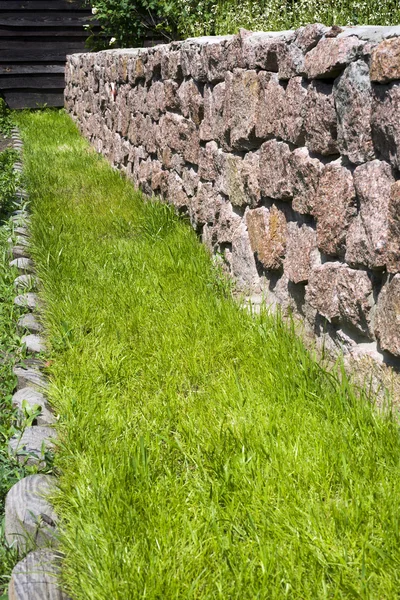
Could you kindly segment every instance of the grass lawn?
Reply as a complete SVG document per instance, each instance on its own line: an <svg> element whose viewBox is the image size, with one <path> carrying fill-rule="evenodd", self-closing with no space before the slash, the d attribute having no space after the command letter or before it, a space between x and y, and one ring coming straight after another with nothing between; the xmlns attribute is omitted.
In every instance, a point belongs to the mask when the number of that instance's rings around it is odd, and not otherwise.
<svg viewBox="0 0 400 600"><path fill-rule="evenodd" d="M391 599L400 596L400 443L398 423L355 394L345 378L328 374L307 352L298 337L277 318L265 313L254 318L232 301L229 287L188 225L163 204L148 201L91 149L64 112L21 113L19 120L25 144L24 160L32 202L33 254L42 283L46 325L51 346L51 399L60 417L61 446L56 461L61 474L57 508L62 518L62 549L65 553L64 580L73 600L196 599L276 599L352 598Z"/></svg>

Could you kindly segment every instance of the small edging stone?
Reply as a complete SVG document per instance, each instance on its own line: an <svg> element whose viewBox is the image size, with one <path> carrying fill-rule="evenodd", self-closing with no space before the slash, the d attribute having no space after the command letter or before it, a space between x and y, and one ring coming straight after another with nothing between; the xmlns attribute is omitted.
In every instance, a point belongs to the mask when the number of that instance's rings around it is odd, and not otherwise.
<svg viewBox="0 0 400 600"><path fill-rule="evenodd" d="M9 600L69 600L67 596L58 588L57 579L60 569L60 565L61 555L53 550L47 549L41 549L30 553L14 567L11 576L8 592L8 596Z"/></svg>
<svg viewBox="0 0 400 600"><path fill-rule="evenodd" d="M34 276L30 274L22 274L24 275L19 275L14 281L14 285L15 289L20 290L20 289L24 290L28 290L37 287L37 278Z"/></svg>
<svg viewBox="0 0 400 600"><path fill-rule="evenodd" d="M39 370L32 368L19 365L14 367L13 370L14 375L17 377L17 390L27 387L32 387L35 389L47 389L47 382L45 378Z"/></svg>
<svg viewBox="0 0 400 600"><path fill-rule="evenodd" d="M21 307L27 308L32 311L38 308L39 300L37 294L31 292L27 292L27 293L19 295L14 299L14 304Z"/></svg>
<svg viewBox="0 0 400 600"><path fill-rule="evenodd" d="M6 497L5 508L5 536L8 543L14 545L21 554L33 546L40 548L56 544L55 534L56 516L52 507L46 497L56 491L56 479L49 475L36 474L26 477L15 484L9 491Z"/></svg>
<svg viewBox="0 0 400 600"><path fill-rule="evenodd" d="M57 576L59 572L61 555L51 550L36 549L56 545L56 516L45 496L56 490L56 479L48 475L33 475L21 480L10 489L6 497L5 514L5 535L9 544L14 543L20 554L33 550L13 568L8 593L9 600L69 600L57 585ZM17 410L17 423L21 426L28 421L37 423L9 439L9 453L15 456L20 463L45 468L47 463L46 451L52 451L57 433L51 426L57 421L50 409L42 392L47 388L47 381L41 372L42 362L37 358L27 357L22 365L15 366L12 371L17 378L16 391L11 402ZM38 295L27 290L37 287L38 279L34 275L34 264L29 255L29 230L30 216L24 208L14 211L12 218L15 238L8 239L13 259L9 264L19 270L21 274L14 281L14 289L26 291L14 299L14 304L36 312L41 307ZM31 312L19 317L17 329L30 332L20 339L28 354L40 354L46 350L45 339L39 335L44 329L41 324ZM13 128L14 148L21 150L23 145L18 129ZM22 204L28 197L26 190L18 188L15 200ZM13 169L17 172L23 172L22 162L16 162Z"/></svg>
<svg viewBox="0 0 400 600"><path fill-rule="evenodd" d="M35 334L29 334L22 337L21 343L25 345L28 353L33 354L39 354L46 351L46 347L44 339L40 336Z"/></svg>
<svg viewBox="0 0 400 600"><path fill-rule="evenodd" d="M15 267L22 273L34 273L34 265L33 261L29 258L16 258L9 263L10 267Z"/></svg>
<svg viewBox="0 0 400 600"><path fill-rule="evenodd" d="M41 411L35 419L38 426L52 425L56 422L56 418L48 407L45 396L40 392L32 388L29 387L18 390L12 397L12 404L18 411L19 415L19 421L23 421L25 418L24 402L32 410L36 407L40 407Z"/></svg>
<svg viewBox="0 0 400 600"><path fill-rule="evenodd" d="M26 465L36 465L39 467L46 467L45 454L46 451L52 451L54 447L54 441L56 437L56 432L51 427L43 426L33 426L26 428L22 435L18 434L14 435L9 441L9 454L16 457L19 463Z"/></svg>
<svg viewBox="0 0 400 600"><path fill-rule="evenodd" d="M27 313L18 319L17 326L19 330L25 332L26 330L33 334L37 334L42 333L44 329L40 322L37 320L36 316L31 313Z"/></svg>

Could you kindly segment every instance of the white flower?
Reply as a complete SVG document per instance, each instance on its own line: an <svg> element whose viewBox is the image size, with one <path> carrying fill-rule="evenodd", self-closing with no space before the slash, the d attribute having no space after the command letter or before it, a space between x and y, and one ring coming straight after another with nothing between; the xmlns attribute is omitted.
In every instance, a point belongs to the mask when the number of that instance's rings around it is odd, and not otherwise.
<svg viewBox="0 0 400 600"><path fill-rule="evenodd" d="M83 27L85 30L89 29L89 24L84 24Z"/></svg>
<svg viewBox="0 0 400 600"><path fill-rule="evenodd" d="M116 38L114 37L112 37L109 42L109 45L111 45L116 42Z"/></svg>
<svg viewBox="0 0 400 600"><path fill-rule="evenodd" d="M95 15L98 13L98 8L94 7L92 9L92 14Z"/></svg>

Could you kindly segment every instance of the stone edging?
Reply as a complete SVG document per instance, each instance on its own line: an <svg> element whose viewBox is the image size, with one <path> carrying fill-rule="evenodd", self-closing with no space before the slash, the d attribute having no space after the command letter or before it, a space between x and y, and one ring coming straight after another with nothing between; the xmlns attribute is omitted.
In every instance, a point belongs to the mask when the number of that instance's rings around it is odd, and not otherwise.
<svg viewBox="0 0 400 600"><path fill-rule="evenodd" d="M19 188L16 199L17 208L12 217L16 241L9 239L13 259L9 265L18 269L20 274L13 283L18 293L14 301L16 305L25 307L30 311L18 320L18 329L25 333L21 339L29 356L23 364L13 367L17 380L17 385L12 401L22 422L24 418L24 407L40 406L41 411L36 420L37 424L28 427L9 441L9 453L22 463L42 467L46 464L45 453L53 448L56 432L53 428L56 419L45 399L47 381L41 371L43 365L40 357L45 348L45 343L40 334L43 328L37 316L40 312L38 296L32 290L36 289L38 281L34 274L34 266L29 254L29 215L26 209L28 196L25 190ZM5 535L7 542L17 548L20 554L29 553L13 568L9 586L9 600L69 600L57 585L57 576L61 555L57 550L57 519L52 507L45 497L54 493L57 487L56 479L53 475L35 474L26 477L15 484L7 493L5 507ZM17 129L12 129L13 149L22 150L22 142ZM16 162L13 169L22 173L22 162Z"/></svg>

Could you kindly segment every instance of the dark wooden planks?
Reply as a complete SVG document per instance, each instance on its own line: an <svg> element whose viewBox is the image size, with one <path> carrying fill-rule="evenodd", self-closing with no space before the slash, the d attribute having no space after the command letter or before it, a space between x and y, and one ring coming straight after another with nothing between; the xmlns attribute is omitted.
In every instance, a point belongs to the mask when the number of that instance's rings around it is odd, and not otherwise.
<svg viewBox="0 0 400 600"><path fill-rule="evenodd" d="M0 37L3 38L3 37L19 39L31 38L54 37L73 37L86 39L87 33L83 28L69 27L66 26L62 28L48 27L41 27L39 25L32 28L27 28L21 27L17 28L7 27L0 27Z"/></svg>
<svg viewBox="0 0 400 600"><path fill-rule="evenodd" d="M67 55L84 51L84 45L80 46L76 46L74 50L71 49L67 51L56 48L49 50L10 50L12 51L1 50L0 55L0 59L1 63L16 62L27 62L28 58L30 63L41 62L60 62L65 61Z"/></svg>
<svg viewBox="0 0 400 600"><path fill-rule="evenodd" d="M69 2L65 0L53 0L49 1L43 0L0 0L0 11L17 11L21 10L28 11L48 10L51 11L55 10L88 12L88 9L76 2Z"/></svg>
<svg viewBox="0 0 400 600"><path fill-rule="evenodd" d="M44 106L53 107L62 107L64 102L63 97L63 90L44 90L38 91L26 90L22 90L4 91L3 95L7 104L13 109L34 108L39 108Z"/></svg>
<svg viewBox="0 0 400 600"><path fill-rule="evenodd" d="M58 51L74 52L78 49L85 48L84 40L71 40L67 39L49 40L40 40L39 42L30 40L29 41L21 40L0 40L0 50L23 52L26 50L38 50L39 47L41 51L58 49ZM0 61L2 61L2 51L0 54Z"/></svg>
<svg viewBox="0 0 400 600"><path fill-rule="evenodd" d="M64 70L66 55L86 51L85 42L87 35L84 25L93 23L91 11L81 0L0 0L0 91L11 108L34 108L40 106L63 106Z"/></svg>
<svg viewBox="0 0 400 600"><path fill-rule="evenodd" d="M43 27L66 26L82 26L88 22L88 18L86 14L75 13L77 14L66 12L67 13L40 11L33 13L21 11L21 13L15 12L6 12L2 11L0 14L0 26L17 27L34 27L39 25Z"/></svg>
<svg viewBox="0 0 400 600"><path fill-rule="evenodd" d="M5 77L1 79L1 89L4 90L29 89L54 89L59 90L64 87L64 75L49 75L41 74L35 77L23 75L10 77L11 76Z"/></svg>
<svg viewBox="0 0 400 600"><path fill-rule="evenodd" d="M9 76L16 75L27 75L50 74L54 73L59 74L63 74L65 70L64 63L60 64L47 64L45 65L41 64L37 65L17 64L6 64L4 65L0 64L0 77L3 75ZM5 76L0 81L7 79Z"/></svg>

